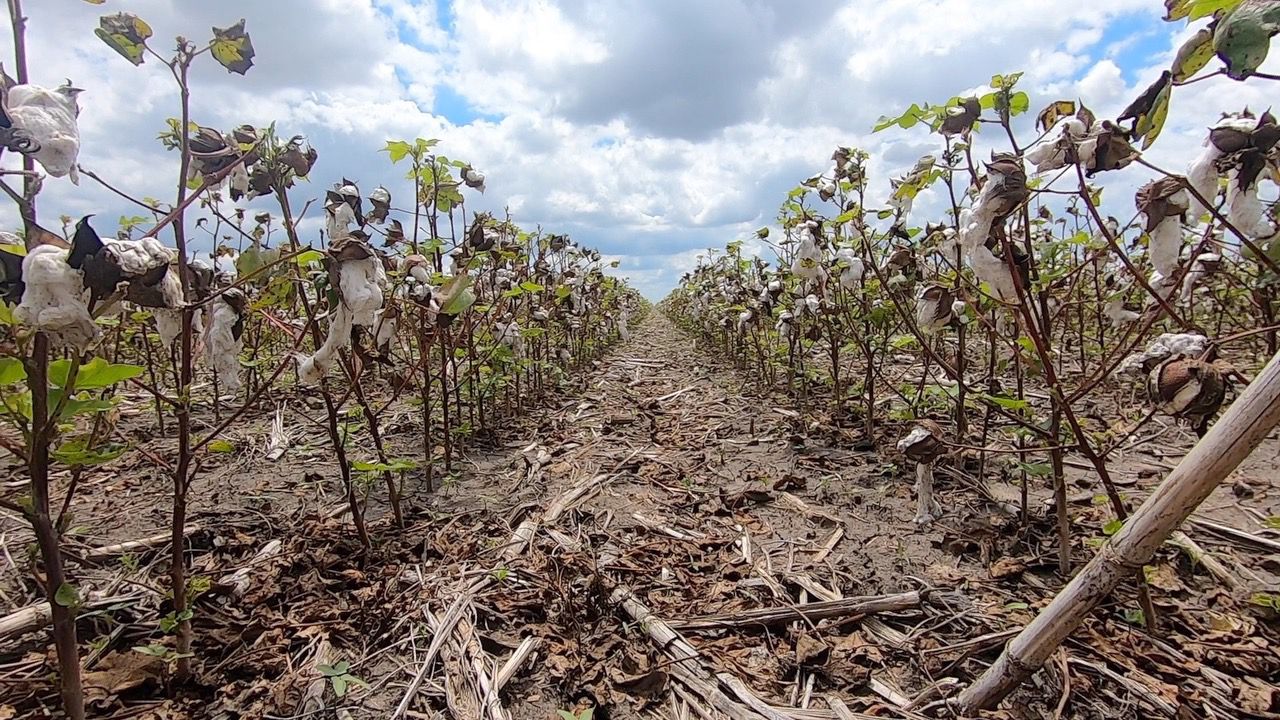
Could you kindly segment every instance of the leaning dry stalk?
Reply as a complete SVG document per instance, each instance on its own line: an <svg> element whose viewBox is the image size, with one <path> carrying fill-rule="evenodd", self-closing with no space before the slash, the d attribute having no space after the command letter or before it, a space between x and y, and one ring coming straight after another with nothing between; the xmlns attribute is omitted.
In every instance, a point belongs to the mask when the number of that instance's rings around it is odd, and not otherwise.
<svg viewBox="0 0 1280 720"><path fill-rule="evenodd" d="M1007 647L995 664L959 697L960 710L969 714L993 707L1036 670L1124 577L1140 570L1162 544L1211 492L1253 451L1280 422L1280 354L1275 357L1214 426L1187 455L1099 553Z"/></svg>

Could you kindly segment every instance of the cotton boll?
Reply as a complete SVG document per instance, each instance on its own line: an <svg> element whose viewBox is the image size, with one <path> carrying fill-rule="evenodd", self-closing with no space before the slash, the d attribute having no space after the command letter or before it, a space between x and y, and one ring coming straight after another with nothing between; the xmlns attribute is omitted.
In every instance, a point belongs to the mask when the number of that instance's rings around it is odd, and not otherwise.
<svg viewBox="0 0 1280 720"><path fill-rule="evenodd" d="M383 289L386 279L385 271L379 258L374 255L367 258L343 261L339 266L340 294L341 302L350 312L351 322L356 326L371 327L376 320L376 313L382 306L384 297Z"/></svg>
<svg viewBox="0 0 1280 720"><path fill-rule="evenodd" d="M242 337L243 321L242 312L233 305L234 297L229 300L227 296L240 291L232 290L216 297L211 303L210 318L206 341L206 360L217 376L220 391L234 394L241 388L239 355L242 349Z"/></svg>
<svg viewBox="0 0 1280 720"><path fill-rule="evenodd" d="M976 276L980 281L988 284L997 298L1007 302L1013 302L1017 300L1017 291L1014 279L1005 262L984 245L979 245L969 251L969 262Z"/></svg>
<svg viewBox="0 0 1280 720"><path fill-rule="evenodd" d="M805 306L809 313L816 315L818 313L820 306L820 300L815 294L809 294L804 299Z"/></svg>
<svg viewBox="0 0 1280 720"><path fill-rule="evenodd" d="M299 363L298 374L300 383L308 385L318 384L331 369L338 352L350 342L353 326L351 312L340 302L330 315L330 324L326 338L314 355L302 358Z"/></svg>
<svg viewBox="0 0 1280 720"><path fill-rule="evenodd" d="M1182 233L1179 219L1175 216L1165 218L1149 233L1150 241L1150 257L1153 268L1163 278L1172 278L1176 273L1178 268L1182 242Z"/></svg>
<svg viewBox="0 0 1280 720"><path fill-rule="evenodd" d="M837 252L836 258L844 267L839 270L839 283L842 288L849 290L857 288L865 277L865 267L863 261L856 255L852 249L845 248Z"/></svg>
<svg viewBox="0 0 1280 720"><path fill-rule="evenodd" d="M325 207L326 217L326 232L330 242L343 239L349 237L351 225L356 224L356 217L354 209L347 202L331 202Z"/></svg>
<svg viewBox="0 0 1280 720"><path fill-rule="evenodd" d="M79 111L76 100L80 90L67 84L54 90L28 84L14 86L9 90L6 99L6 110L13 127L23 130L41 146L33 156L51 177L69 176L73 184L79 184L76 164L80 143L77 119Z"/></svg>
<svg viewBox="0 0 1280 720"><path fill-rule="evenodd" d="M162 346L171 347L181 334L182 309L174 309L158 308L153 311L153 315Z"/></svg>
<svg viewBox="0 0 1280 720"><path fill-rule="evenodd" d="M621 341L624 342L629 342L630 338L630 334L628 325L629 321L629 310L624 307L619 314L617 326Z"/></svg>
<svg viewBox="0 0 1280 720"><path fill-rule="evenodd" d="M1226 204L1227 218L1241 233L1252 239L1263 239L1275 234L1276 229L1266 216L1264 206L1258 196L1258 184L1256 180L1248 187L1242 187L1239 178L1240 168L1233 168L1228 175Z"/></svg>
<svg viewBox="0 0 1280 720"><path fill-rule="evenodd" d="M1125 308L1123 294L1111 299L1104 305L1103 314L1112 324L1117 326L1137 321L1140 317L1139 313Z"/></svg>
<svg viewBox="0 0 1280 720"><path fill-rule="evenodd" d="M505 322L500 322L495 325L497 343L510 350L513 356L518 359L524 357L524 342L521 329L516 321L512 320Z"/></svg>
<svg viewBox="0 0 1280 720"><path fill-rule="evenodd" d="M1062 168L1067 165L1071 149L1087 134L1084 122L1075 117L1067 117L1060 120L1041 141L1026 152L1026 160L1036 167L1037 172L1041 173Z"/></svg>
<svg viewBox="0 0 1280 720"><path fill-rule="evenodd" d="M1202 280L1217 269L1222 259L1221 255L1214 253L1201 253L1195 260L1183 283L1179 301L1185 304L1189 302L1196 288Z"/></svg>
<svg viewBox="0 0 1280 720"><path fill-rule="evenodd" d="M374 327L374 333L375 347L381 352L387 352L399 329L399 313L394 306L377 310L377 321Z"/></svg>
<svg viewBox="0 0 1280 720"><path fill-rule="evenodd" d="M1203 335L1192 333L1166 333L1160 335L1148 345L1144 351L1127 356L1116 369L1118 373L1142 377L1147 375L1155 366L1167 359L1176 355L1197 358L1204 354L1208 346L1208 339Z"/></svg>
<svg viewBox="0 0 1280 720"><path fill-rule="evenodd" d="M67 264L67 250L43 244L30 250L21 264L25 289L20 303L15 310L15 316L19 321L45 333L54 346L82 351L99 336L99 331L87 309L88 295L83 283L82 274Z"/></svg>
<svg viewBox="0 0 1280 720"><path fill-rule="evenodd" d="M806 228L802 231L796 258L792 261L791 271L806 282L815 282L821 273L821 253L816 244L816 240L810 229Z"/></svg>

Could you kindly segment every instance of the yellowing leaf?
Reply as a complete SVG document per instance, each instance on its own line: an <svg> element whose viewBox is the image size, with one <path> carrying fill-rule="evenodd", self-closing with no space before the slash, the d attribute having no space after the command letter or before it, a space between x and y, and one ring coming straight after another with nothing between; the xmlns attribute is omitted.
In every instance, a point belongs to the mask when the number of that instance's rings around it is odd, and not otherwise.
<svg viewBox="0 0 1280 720"><path fill-rule="evenodd" d="M1179 48L1171 69L1173 79L1176 83L1188 80L1205 67L1214 54L1213 45L1213 32L1207 27L1201 29L1191 37Z"/></svg>
<svg viewBox="0 0 1280 720"><path fill-rule="evenodd" d="M245 19L242 18L238 23L225 29L213 28L214 38L210 44L210 51L214 58L229 71L243 75L253 66L254 49L250 37L245 31Z"/></svg>
<svg viewBox="0 0 1280 720"><path fill-rule="evenodd" d="M1137 134L1145 139L1142 146L1143 150L1150 148L1160 134L1167 119L1172 85L1167 83L1157 96L1150 112L1144 119L1145 123L1139 123Z"/></svg>

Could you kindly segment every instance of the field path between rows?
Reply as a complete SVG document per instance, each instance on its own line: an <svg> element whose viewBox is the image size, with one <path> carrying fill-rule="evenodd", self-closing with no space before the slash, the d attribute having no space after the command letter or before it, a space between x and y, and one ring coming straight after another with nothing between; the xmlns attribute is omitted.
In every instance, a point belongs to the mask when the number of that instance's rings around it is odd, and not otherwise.
<svg viewBox="0 0 1280 720"><path fill-rule="evenodd" d="M740 717L758 717L770 705L793 708L771 717L837 717L821 695L864 694L871 705L885 700L867 687L871 670L857 659L876 647L857 633L855 620L869 609L904 614L919 623L926 570L941 558L925 533L913 533L910 485L882 477L880 487L851 485L845 478L878 467L875 454L799 445L791 411L743 394L742 379L724 360L701 351L663 315L654 311L590 372L585 391L542 419L535 436L482 463L495 475L469 474L443 496L486 508L457 523L458 536L485 537L473 558L441 558L442 567L423 569L424 624L432 627L400 659L423 678L418 693L444 692L456 716L542 718L600 703L596 716L690 716L686 703ZM461 618L441 652L445 664L423 670L435 628ZM530 650L496 697L492 692L495 669ZM875 687L887 698L902 699L893 671L876 672ZM890 642L904 641L902 633L877 620L869 628ZM802 621L792 607L812 602L824 611ZM756 624L738 624L751 611L766 613ZM681 640L662 634L673 627L690 629Z"/></svg>

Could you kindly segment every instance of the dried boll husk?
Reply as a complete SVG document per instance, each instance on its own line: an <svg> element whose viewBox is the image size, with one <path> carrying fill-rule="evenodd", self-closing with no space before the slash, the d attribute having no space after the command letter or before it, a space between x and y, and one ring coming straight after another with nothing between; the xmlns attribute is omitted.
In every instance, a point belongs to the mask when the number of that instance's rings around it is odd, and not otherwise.
<svg viewBox="0 0 1280 720"><path fill-rule="evenodd" d="M897 449L905 456L915 463L931 464L942 456L945 452L944 434L940 426L932 420L920 420L915 423L910 431L897 442Z"/></svg>
<svg viewBox="0 0 1280 720"><path fill-rule="evenodd" d="M1222 370L1216 364L1190 357L1176 356L1162 362L1151 371L1148 380L1148 392L1157 409L1173 417L1188 421L1201 438L1207 430L1208 422L1218 411L1224 402L1226 394L1226 382Z"/></svg>

